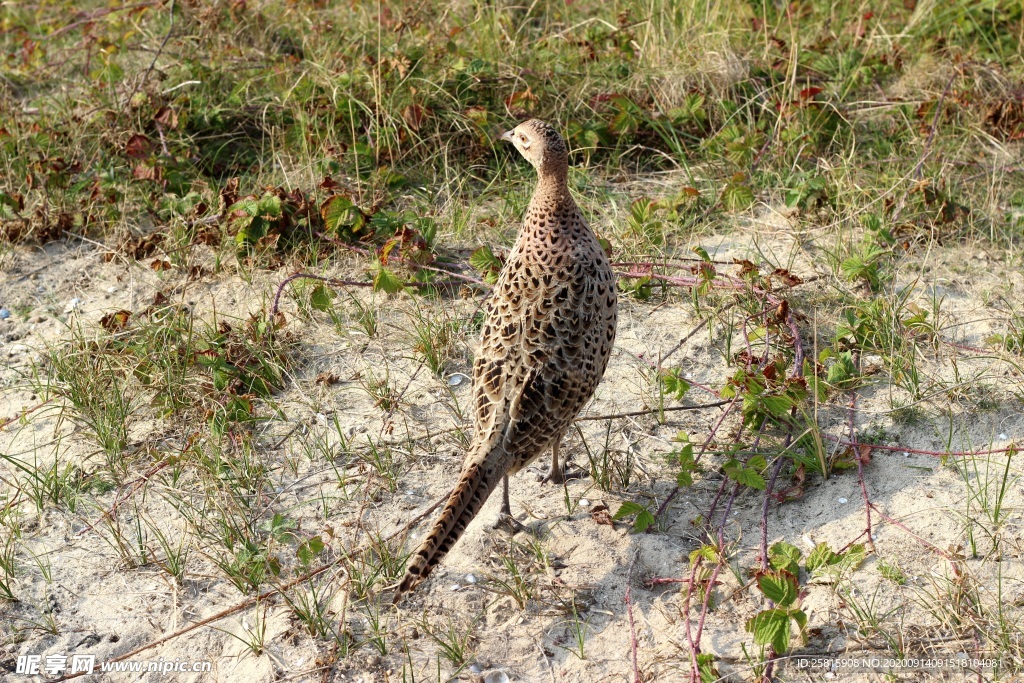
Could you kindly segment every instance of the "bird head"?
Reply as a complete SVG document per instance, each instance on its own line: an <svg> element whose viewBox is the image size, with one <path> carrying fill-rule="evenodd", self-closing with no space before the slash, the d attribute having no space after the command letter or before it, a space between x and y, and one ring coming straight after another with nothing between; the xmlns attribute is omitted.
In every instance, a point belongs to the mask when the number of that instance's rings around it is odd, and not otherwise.
<svg viewBox="0 0 1024 683"><path fill-rule="evenodd" d="M532 164L542 176L551 173L565 174L568 162L566 144L557 131L549 124L538 119L531 119L500 135L500 139L512 143L522 156Z"/></svg>

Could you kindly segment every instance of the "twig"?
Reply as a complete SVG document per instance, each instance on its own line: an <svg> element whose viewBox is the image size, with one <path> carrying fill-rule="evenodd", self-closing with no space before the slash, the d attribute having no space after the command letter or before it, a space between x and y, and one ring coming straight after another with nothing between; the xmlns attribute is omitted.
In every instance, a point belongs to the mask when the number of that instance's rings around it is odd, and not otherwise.
<svg viewBox="0 0 1024 683"><path fill-rule="evenodd" d="M148 79L154 68L156 62L161 55L173 31L174 25L174 6L175 0L170 0L169 9L170 25L165 36L158 49L154 55L148 68L140 80L136 82L131 94L127 99L124 106L126 108L130 106L133 99L141 87Z"/></svg>
<svg viewBox="0 0 1024 683"><path fill-rule="evenodd" d="M618 413L587 416L575 418L575 422L583 421L615 419L629 417L658 414L660 412L699 410L723 406L734 402L733 400L724 400L705 404L681 406L673 406L662 408L655 408L643 410Z"/></svg>
<svg viewBox="0 0 1024 683"><path fill-rule="evenodd" d="M276 317L279 307L279 301L285 287L291 282L299 278L315 279L329 284L336 287L370 287L375 286L373 282L336 279L307 273L293 273L279 284L276 290L270 315L271 320ZM402 282L403 287L417 288L438 287L452 284L449 280L439 282Z"/></svg>
<svg viewBox="0 0 1024 683"><path fill-rule="evenodd" d="M919 181L922 176L922 170L924 162L930 152L931 147L936 133L938 124L943 110L944 102L954 82L961 73L957 69L951 77L950 77L938 102L929 133L925 146L914 170L914 174ZM894 215L894 223L896 217Z"/></svg>
<svg viewBox="0 0 1024 683"><path fill-rule="evenodd" d="M0 430L30 414L44 407L55 400L55 397L52 397L40 403L39 403L31 408L23 411L19 414L13 417L7 419L0 423Z"/></svg>
<svg viewBox="0 0 1024 683"><path fill-rule="evenodd" d="M86 523L86 526L75 535L80 536L89 531L93 531L100 520L107 519L111 519L116 515L118 507L134 495L143 485L147 483L151 477L169 465L171 461L165 458L139 477L132 483L128 491L122 495L118 495L110 508L102 513L99 520L93 523Z"/></svg>
<svg viewBox="0 0 1024 683"><path fill-rule="evenodd" d="M872 451L877 450L923 455L928 455L936 457L970 457L982 455L1008 454L1015 455L1022 451L1015 443L1005 448L973 451L936 451L900 446L891 446L876 444L865 444L843 439L827 434L821 434L822 438L843 445L852 447L869 446Z"/></svg>

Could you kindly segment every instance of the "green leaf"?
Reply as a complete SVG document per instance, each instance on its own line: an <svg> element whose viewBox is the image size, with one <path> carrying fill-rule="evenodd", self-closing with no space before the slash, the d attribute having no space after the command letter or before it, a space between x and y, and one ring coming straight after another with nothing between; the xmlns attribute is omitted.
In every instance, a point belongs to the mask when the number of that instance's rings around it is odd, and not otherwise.
<svg viewBox="0 0 1024 683"><path fill-rule="evenodd" d="M797 577L785 570L779 571L769 571L759 574L757 578L758 587L767 598L781 607L790 607L799 595L799 587Z"/></svg>
<svg viewBox="0 0 1024 683"><path fill-rule="evenodd" d="M631 515L635 515L633 526L636 532L645 532L655 521L653 514L644 506L638 503L630 501L626 501L621 505L619 509L613 516L613 520L619 520Z"/></svg>
<svg viewBox="0 0 1024 683"><path fill-rule="evenodd" d="M841 556L840 564L844 570L851 570L857 568L864 560L867 554L866 547L862 544L854 544L847 549Z"/></svg>
<svg viewBox="0 0 1024 683"><path fill-rule="evenodd" d="M716 683L721 680L720 674L714 665L715 657L713 654L702 653L697 655L698 670L700 674L700 679L701 683Z"/></svg>
<svg viewBox="0 0 1024 683"><path fill-rule="evenodd" d="M620 520L628 516L634 515L643 510L646 510L646 507L638 503L630 501L627 501L622 504L618 510L613 516L613 520Z"/></svg>
<svg viewBox="0 0 1024 683"><path fill-rule="evenodd" d="M298 546L296 550L296 555L303 565L308 565L324 550L325 546L320 536L316 535L309 538Z"/></svg>
<svg viewBox="0 0 1024 683"><path fill-rule="evenodd" d="M228 213L233 213L238 211L242 211L249 216L255 216L259 213L258 209L259 205L259 201L253 197L245 197L228 207Z"/></svg>
<svg viewBox="0 0 1024 683"><path fill-rule="evenodd" d="M271 519L264 522L263 528L269 532L276 540L287 540L290 536L289 532L296 526L295 522L285 517L279 513L275 513Z"/></svg>
<svg viewBox="0 0 1024 683"><path fill-rule="evenodd" d="M250 219L242 219L237 221L238 229L235 239L238 245L253 245L266 235L268 230L268 225L266 220L260 216L255 216Z"/></svg>
<svg viewBox="0 0 1024 683"><path fill-rule="evenodd" d="M728 477L740 484L758 490L766 490L766 483L763 477L754 469L737 465L729 466L728 464L723 468Z"/></svg>
<svg viewBox="0 0 1024 683"><path fill-rule="evenodd" d="M794 609L795 610L790 610L789 615L797 624L799 628L799 633L802 645L807 645L807 639L806 628L808 621L807 615L802 610Z"/></svg>
<svg viewBox="0 0 1024 683"><path fill-rule="evenodd" d="M402 282L396 275L382 265L379 265L373 281L373 291L383 291L389 294L394 294L404 289Z"/></svg>
<svg viewBox="0 0 1024 683"><path fill-rule="evenodd" d="M691 486L693 482L693 478L692 474L699 468L694 459L694 450L692 444L686 443L682 448L676 451L679 465L681 470L677 476L677 484L682 487L687 487Z"/></svg>
<svg viewBox="0 0 1024 683"><path fill-rule="evenodd" d="M790 635L790 618L787 610L776 608L760 612L746 622L746 630L754 635L755 644L762 645L770 644L777 654L781 654L787 652Z"/></svg>
<svg viewBox="0 0 1024 683"><path fill-rule="evenodd" d="M226 418L231 421L246 421L251 416L252 410L252 405L250 400L240 396L234 396L225 406Z"/></svg>
<svg viewBox="0 0 1024 683"><path fill-rule="evenodd" d="M761 403L768 413L774 417L780 417L786 414L793 406L793 402L790 397L783 395L768 395L761 398Z"/></svg>
<svg viewBox="0 0 1024 683"><path fill-rule="evenodd" d="M483 275L486 282L492 284L496 282L502 266L501 260L495 256L489 246L483 245L474 251L469 258L469 265L475 269Z"/></svg>
<svg viewBox="0 0 1024 683"><path fill-rule="evenodd" d="M236 374L233 369L225 364L214 368L212 372L214 388L219 391L224 391Z"/></svg>
<svg viewBox="0 0 1024 683"><path fill-rule="evenodd" d="M714 545L703 545L691 551L689 555L689 560L691 565L695 564L698 559L702 559L708 562L717 564L719 561L719 551Z"/></svg>
<svg viewBox="0 0 1024 683"><path fill-rule="evenodd" d="M773 568L786 571L795 576L799 571L799 566L798 562L802 555L801 551L796 547L788 543L780 541L772 545L769 550L769 562Z"/></svg>
<svg viewBox="0 0 1024 683"><path fill-rule="evenodd" d="M748 208L754 203L755 197L753 191L749 185L736 183L736 184L729 183L724 190L721 197L723 204L728 211L740 211Z"/></svg>
<svg viewBox="0 0 1024 683"><path fill-rule="evenodd" d="M316 310L323 312L332 310L333 306L333 299L335 295L333 291L322 285L317 285L310 294L310 305Z"/></svg>
<svg viewBox="0 0 1024 683"><path fill-rule="evenodd" d="M648 510L645 509L637 515L633 523L634 530L640 533L644 532L649 528L654 525L655 521L656 521L654 515Z"/></svg>
<svg viewBox="0 0 1024 683"><path fill-rule="evenodd" d="M7 220L15 220L18 216L18 203L14 198L5 193L0 193L0 219Z"/></svg>
<svg viewBox="0 0 1024 683"><path fill-rule="evenodd" d="M805 564L805 568L808 573L813 575L817 570L833 565L839 562L842 558L831 550L827 543L821 542L816 545L809 555Z"/></svg>
<svg viewBox="0 0 1024 683"><path fill-rule="evenodd" d="M662 371L659 378L665 393L672 396L676 401L681 400L690 388L690 383L681 376L682 371L681 368L673 368L672 370L666 371Z"/></svg>
<svg viewBox="0 0 1024 683"><path fill-rule="evenodd" d="M342 237L354 238L362 231L367 219L361 210L348 198L341 195L334 195L323 202L320 209L326 230Z"/></svg>
<svg viewBox="0 0 1024 683"><path fill-rule="evenodd" d="M259 215L276 219L281 216L281 200L277 195L271 194L265 194L258 202L257 212Z"/></svg>
<svg viewBox="0 0 1024 683"><path fill-rule="evenodd" d="M767 466L767 461L765 457L761 455L754 455L749 458L747 462L747 467L752 468L758 471L763 471Z"/></svg>
<svg viewBox="0 0 1024 683"><path fill-rule="evenodd" d="M708 263L712 262L708 253L703 247L699 246L693 246L692 251L700 257L704 262Z"/></svg>

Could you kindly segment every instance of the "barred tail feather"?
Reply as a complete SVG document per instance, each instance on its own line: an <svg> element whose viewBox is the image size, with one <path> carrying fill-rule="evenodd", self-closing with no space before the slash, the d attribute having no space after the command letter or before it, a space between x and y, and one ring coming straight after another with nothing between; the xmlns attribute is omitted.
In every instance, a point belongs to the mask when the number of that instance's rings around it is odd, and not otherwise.
<svg viewBox="0 0 1024 683"><path fill-rule="evenodd" d="M430 532L415 553L410 557L405 575L396 593L394 601L398 602L403 594L413 589L424 580L454 545L483 506L490 494L500 482L503 475L503 471L490 465L496 461L490 457L474 459L466 465L444 508L436 520Z"/></svg>

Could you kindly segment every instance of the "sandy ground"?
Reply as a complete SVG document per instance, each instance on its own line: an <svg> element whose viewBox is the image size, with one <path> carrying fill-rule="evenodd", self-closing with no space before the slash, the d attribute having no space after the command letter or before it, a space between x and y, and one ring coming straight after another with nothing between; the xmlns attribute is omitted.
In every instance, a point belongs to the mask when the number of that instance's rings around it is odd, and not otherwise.
<svg viewBox="0 0 1024 683"><path fill-rule="evenodd" d="M141 653L135 661L210 661L211 673L102 674L90 681L424 681L447 680L453 669L428 631L455 627L472 632L470 661L457 680L590 682L631 680L633 649L644 681L685 681L689 663L684 597L679 583L647 588L652 577L687 577L689 553L700 545L695 519L707 510L723 476L713 464L669 506L667 530L634 534L626 523L597 524L590 511L604 503L614 512L624 499L660 503L672 487L676 471L665 459L681 429L700 444L722 413L710 410L671 413L663 426L650 416L582 422L562 450L585 467L588 449L611 448L616 458L634 460L633 480L626 491L603 492L588 477L568 483L569 511L563 489L538 483L532 470L512 479L513 511L537 533L514 537L490 529L499 503L493 499L431 579L395 611L384 595L379 609L390 635L384 653L372 646L367 609L352 602L337 568L321 578L332 591L336 624L364 642L331 668L322 666L340 653L310 635L278 596ZM286 296L284 306L302 358L286 389L274 397L280 413L260 427L261 457L275 487L263 493L262 510L283 512L306 532L320 532L332 554L366 545L368 529L389 536L445 494L462 460L458 413L468 404L469 382L452 385L451 375L468 372L472 338L459 344L443 378L422 370L411 352L410 311L470 316L478 304L473 298L430 303L402 295L383 302L382 334L372 340L354 328L342 334L321 314L305 320ZM1002 601L1007 621L1019 620L1024 602L1019 466L1014 463L998 522L984 516L978 490L996 493L1003 460L978 458L965 476L936 456L876 451L863 476L870 501L906 530L872 514L875 553L839 583L819 582L806 586L809 641L798 653L894 656L899 642L908 656L972 657L975 644L947 621L956 586L971 585L987 620ZM152 447L135 461L125 487L89 496L74 512L48 506L41 514L25 499L0 498L20 524L16 603L0 603L0 679L31 680L14 672L18 656L87 653L105 662L244 600L198 544L190 555L185 583L179 587L155 565L126 568L101 516L120 498L119 522L127 530L142 517L179 538L189 527L168 500L197 494L156 477L138 494L139 475L184 444L185 431L143 411L131 425L132 441ZM0 305L17 313L0 325L0 422L40 403L27 379L44 368L47 348L63 342L76 321L94 335L100 316L117 309L140 310L161 290L199 314L244 318L260 309L284 274L259 272L250 286L234 276L190 281L174 271L153 272L147 264L103 259L103 249L74 241L13 250L4 256ZM859 434L884 432L881 443L922 450L998 448L1024 439L1021 373L994 356L942 345L917 360L925 375L951 383L974 381L961 395L951 390L919 403L912 419L894 419L890 399L907 400L880 372L861 390L854 425ZM941 299L945 340L981 348L1006 316L993 309L1000 298L1020 300L1024 277L983 248L936 246L897 274L897 286L912 288L911 299L928 309L933 292ZM744 681L753 677L746 654L757 652L743 623L766 606L762 595L745 583L756 561L763 494L751 491L737 498L725 527L736 571L722 571L700 646L717 657L720 674ZM654 392L643 372L698 322L685 303L638 302L624 297L616 346L606 378L585 415L612 414L654 405ZM834 320L835 280L821 266L814 231L800 232L778 213L770 212L733 235L704 237L699 242L716 258L770 259L812 282L795 290L790 304L806 316L802 329L810 346L813 324L827 340ZM822 540L837 550L860 538L866 526L865 504L855 469L824 480L812 476L803 498L768 509L769 542L785 540L807 553ZM53 402L0 430L0 474L5 482L23 478L14 461L41 468L55 458L90 473L104 460ZM304 443L338 443L333 418L358 449L371 441L393 443L401 472L395 492L374 483L372 473L352 465L350 486L340 488L335 466L304 456ZM703 329L671 358L697 384L720 387L728 371L720 347ZM534 596L523 608L486 579L509 579L500 557L512 555L529 567ZM397 388L407 387L400 410L388 416L365 391L365 373L386 369ZM877 673L810 670L792 663L779 667L780 680L884 680ZM818 421L826 435L847 436L847 399L841 395L819 408ZM585 626L583 659L573 652L572 599ZM903 680L963 680L963 671L904 673ZM245 644L246 633L263 625L266 646L258 656ZM882 576L882 562L898 565L907 578L902 587ZM529 560L531 542L547 550L548 567ZM341 380L330 387L313 381L324 370ZM705 402L715 398L694 388L684 401ZM954 565L922 541L950 554L967 554ZM426 531L426 520L409 535L410 546ZM406 449L404 436L431 434ZM991 400L979 408L978 385ZM977 545L977 557L970 555L969 530ZM732 417L722 433L736 431Z"/></svg>

